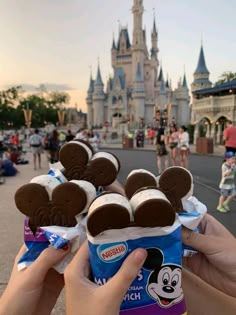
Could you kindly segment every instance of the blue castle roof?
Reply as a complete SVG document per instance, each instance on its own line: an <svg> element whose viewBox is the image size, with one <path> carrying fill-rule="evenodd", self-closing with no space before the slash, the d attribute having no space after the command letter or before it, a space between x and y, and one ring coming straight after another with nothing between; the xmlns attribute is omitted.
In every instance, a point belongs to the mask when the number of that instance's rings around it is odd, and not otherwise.
<svg viewBox="0 0 236 315"><path fill-rule="evenodd" d="M200 74L204 73L205 74L209 74L209 72L206 66L205 59L204 55L203 46L201 46L198 62L197 68L196 69L194 73L195 74Z"/></svg>

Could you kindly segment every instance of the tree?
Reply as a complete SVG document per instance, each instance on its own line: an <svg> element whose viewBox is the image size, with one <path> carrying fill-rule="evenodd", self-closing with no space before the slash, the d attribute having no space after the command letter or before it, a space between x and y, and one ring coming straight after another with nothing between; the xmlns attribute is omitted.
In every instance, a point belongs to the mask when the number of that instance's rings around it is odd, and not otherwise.
<svg viewBox="0 0 236 315"><path fill-rule="evenodd" d="M236 73L234 72L228 71L226 71L222 73L218 80L215 84L216 85L218 85L228 82L235 80L236 80Z"/></svg>

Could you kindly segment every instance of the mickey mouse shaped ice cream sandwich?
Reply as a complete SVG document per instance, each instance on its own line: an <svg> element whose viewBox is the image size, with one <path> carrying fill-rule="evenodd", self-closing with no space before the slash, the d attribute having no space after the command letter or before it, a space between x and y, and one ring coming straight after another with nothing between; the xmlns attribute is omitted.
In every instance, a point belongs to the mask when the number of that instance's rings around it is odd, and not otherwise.
<svg viewBox="0 0 236 315"><path fill-rule="evenodd" d="M42 177L33 179L31 183L24 185L17 190L15 194L15 203L20 212L29 217L29 227L35 235L37 228L44 226L51 226L53 225L65 227L74 227L80 219L79 216L86 211L87 204L96 196L96 191L92 184L84 181L77 181L62 183L56 183L55 179L49 175L45 175L43 182Z"/></svg>
<svg viewBox="0 0 236 315"><path fill-rule="evenodd" d="M76 140L70 142L66 144L60 149L59 156L60 161L64 168L65 168L63 172L67 179L70 180L74 179L79 180L85 180L91 182L96 188L100 186L106 186L112 184L115 180L120 169L120 163L116 156L110 153L106 152L100 152L93 154L93 151L91 145L85 141Z"/></svg>

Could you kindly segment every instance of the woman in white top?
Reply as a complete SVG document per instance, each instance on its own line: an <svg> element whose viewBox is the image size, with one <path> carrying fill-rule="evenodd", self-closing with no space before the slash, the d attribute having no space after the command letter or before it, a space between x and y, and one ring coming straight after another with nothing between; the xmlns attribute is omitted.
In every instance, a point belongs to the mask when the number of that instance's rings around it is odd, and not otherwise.
<svg viewBox="0 0 236 315"><path fill-rule="evenodd" d="M179 129L179 140L178 147L180 151L180 165L185 168L188 169L189 165L188 157L189 155L189 135L185 126L181 126Z"/></svg>

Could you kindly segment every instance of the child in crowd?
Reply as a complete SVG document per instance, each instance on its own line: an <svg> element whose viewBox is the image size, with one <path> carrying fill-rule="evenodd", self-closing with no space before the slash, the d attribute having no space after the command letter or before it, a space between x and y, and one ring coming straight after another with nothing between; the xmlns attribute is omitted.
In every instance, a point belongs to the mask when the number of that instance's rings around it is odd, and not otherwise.
<svg viewBox="0 0 236 315"><path fill-rule="evenodd" d="M235 156L233 152L229 151L230 152L225 152L225 161L222 165L222 178L219 186L221 195L220 194L219 203L217 207L217 210L223 213L225 213L229 211L230 210L229 205L230 201L234 198L236 194L236 190L234 180L236 171L235 162Z"/></svg>

